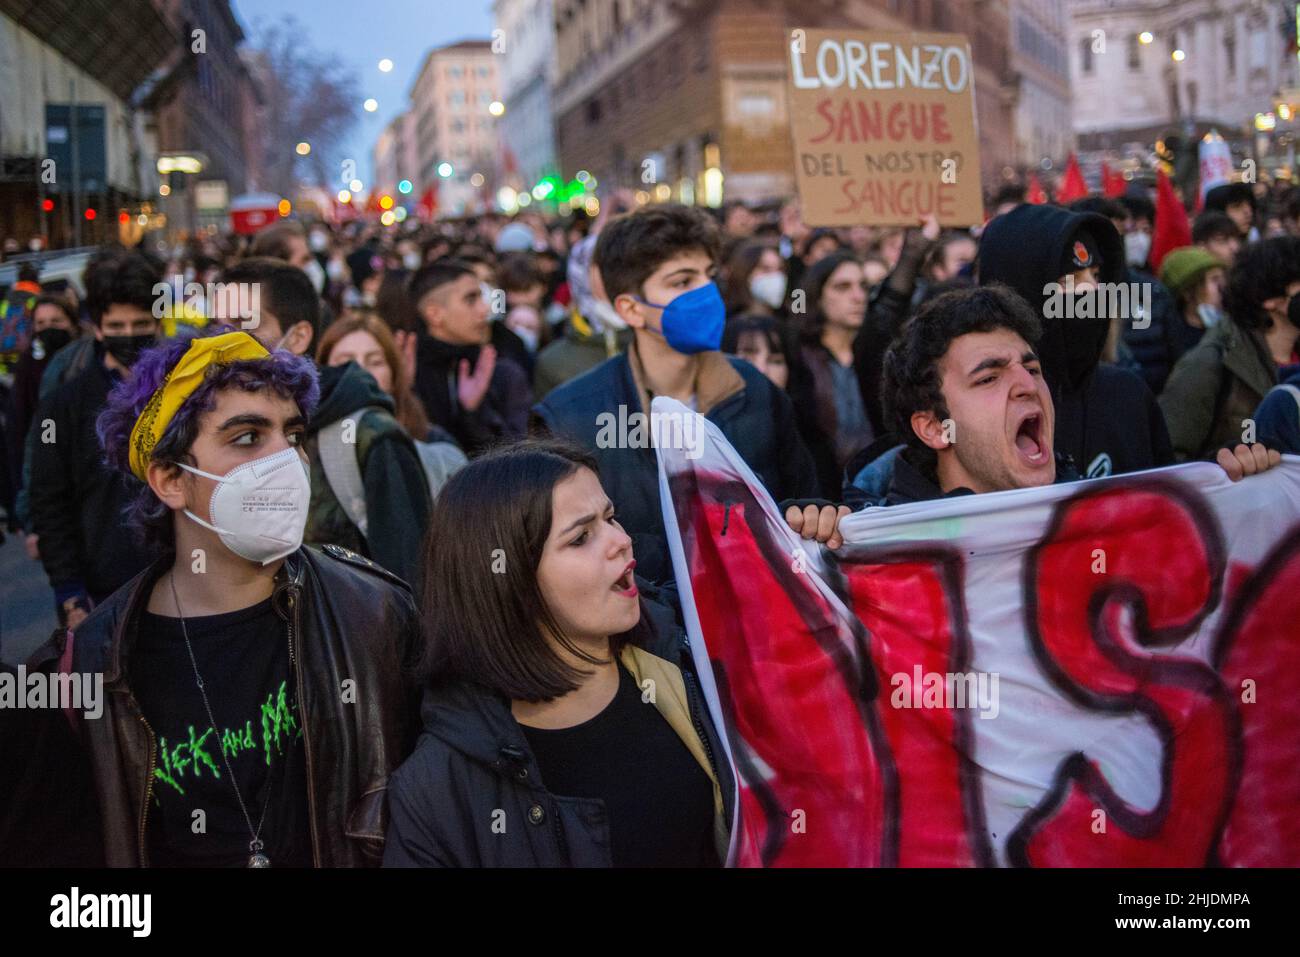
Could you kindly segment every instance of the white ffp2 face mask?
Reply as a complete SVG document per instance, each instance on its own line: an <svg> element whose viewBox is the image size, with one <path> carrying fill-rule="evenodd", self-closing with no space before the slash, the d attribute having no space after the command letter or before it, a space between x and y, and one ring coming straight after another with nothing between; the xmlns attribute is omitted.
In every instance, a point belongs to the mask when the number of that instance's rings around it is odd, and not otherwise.
<svg viewBox="0 0 1300 957"><path fill-rule="evenodd" d="M784 302L787 285L787 276L782 272L771 272L750 277L749 285L750 293L755 299L773 309L779 309Z"/></svg>
<svg viewBox="0 0 1300 957"><path fill-rule="evenodd" d="M240 557L265 565L294 551L302 544L310 499L309 475L297 448L292 446L277 453L240 465L222 477L182 464L180 468L217 481L209 505L211 525L186 508L184 513L198 524L216 533L227 548Z"/></svg>

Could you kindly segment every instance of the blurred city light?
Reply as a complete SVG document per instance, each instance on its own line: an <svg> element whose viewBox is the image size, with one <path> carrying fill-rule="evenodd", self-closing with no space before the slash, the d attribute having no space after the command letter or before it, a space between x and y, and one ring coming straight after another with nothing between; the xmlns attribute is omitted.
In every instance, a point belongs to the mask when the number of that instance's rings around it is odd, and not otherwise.
<svg viewBox="0 0 1300 957"><path fill-rule="evenodd" d="M378 108L378 101L374 98L368 98L364 101L363 106L364 110L368 112L375 112Z"/></svg>
<svg viewBox="0 0 1300 957"><path fill-rule="evenodd" d="M577 181L585 185L591 179L591 175L587 170L583 169L576 173L575 178Z"/></svg>
<svg viewBox="0 0 1300 957"><path fill-rule="evenodd" d="M408 215L406 208L399 205L394 211L395 219L397 223L401 223L405 221Z"/></svg>
<svg viewBox="0 0 1300 957"><path fill-rule="evenodd" d="M1181 49L1175 49L1171 54L1171 58L1176 62L1182 62L1186 56L1185 52Z"/></svg>
<svg viewBox="0 0 1300 957"><path fill-rule="evenodd" d="M292 210L292 206L289 200L285 199L281 199L278 204L277 208L280 216L285 217L289 216Z"/></svg>
<svg viewBox="0 0 1300 957"><path fill-rule="evenodd" d="M1255 129L1261 132L1266 132L1274 130L1276 126L1276 116L1271 112L1267 113L1256 113L1254 120Z"/></svg>
<svg viewBox="0 0 1300 957"><path fill-rule="evenodd" d="M84 218L88 221L96 220L97 212L93 207L85 209Z"/></svg>
<svg viewBox="0 0 1300 957"><path fill-rule="evenodd" d="M358 179L353 179L349 184L349 189L355 194L359 192L363 189L363 183Z"/></svg>
<svg viewBox="0 0 1300 957"><path fill-rule="evenodd" d="M444 179L453 176L454 168L449 162L444 161L437 166L437 174Z"/></svg>
<svg viewBox="0 0 1300 957"><path fill-rule="evenodd" d="M717 167L710 167L705 170L703 175L704 197L704 204L715 208L720 206L722 202L724 175L721 169Z"/></svg>
<svg viewBox="0 0 1300 957"><path fill-rule="evenodd" d="M346 204L351 202L352 198L352 193L346 189L341 189L337 195L337 200L341 203Z"/></svg>
<svg viewBox="0 0 1300 957"><path fill-rule="evenodd" d="M401 194L410 194L414 188L410 180L404 179L398 183L397 189Z"/></svg>
<svg viewBox="0 0 1300 957"><path fill-rule="evenodd" d="M388 58L382 58L378 64L378 69L383 73L391 72L393 68L393 61Z"/></svg>
<svg viewBox="0 0 1300 957"><path fill-rule="evenodd" d="M1277 107L1277 116L1284 121L1290 121L1293 115L1289 104L1283 103Z"/></svg>
<svg viewBox="0 0 1300 957"><path fill-rule="evenodd" d="M517 199L517 205L520 207L526 207L530 205L532 201L531 195L527 192L519 192Z"/></svg>
<svg viewBox="0 0 1300 957"><path fill-rule="evenodd" d="M481 187L485 181L483 175L480 173L476 173L471 176L470 181L474 187Z"/></svg>
<svg viewBox="0 0 1300 957"><path fill-rule="evenodd" d="M385 226L392 226L396 220L395 214L390 210L385 212L381 215L380 220L381 224Z"/></svg>
<svg viewBox="0 0 1300 957"><path fill-rule="evenodd" d="M310 144L304 141L305 142L300 142L296 145L295 149L298 155L305 156L311 152Z"/></svg>
<svg viewBox="0 0 1300 957"><path fill-rule="evenodd" d="M194 174L201 172L203 168L202 160L192 155L174 155L163 155L158 158L156 166L158 173L163 174L175 172Z"/></svg>
<svg viewBox="0 0 1300 957"><path fill-rule="evenodd" d="M1153 34L1149 31L1143 31L1138 35L1139 42L1144 45L1148 45L1153 42L1154 38Z"/></svg>
<svg viewBox="0 0 1300 957"><path fill-rule="evenodd" d="M501 117L505 112L505 106L500 100L493 100L488 107L488 112L495 117Z"/></svg>
<svg viewBox="0 0 1300 957"><path fill-rule="evenodd" d="M518 207L518 194L511 186L503 186L496 192L496 201L501 210L507 213L513 213Z"/></svg>
<svg viewBox="0 0 1300 957"><path fill-rule="evenodd" d="M47 198L42 201L42 209L46 212L52 212L54 208L54 200Z"/></svg>
<svg viewBox="0 0 1300 957"><path fill-rule="evenodd" d="M380 208L384 210L388 210L392 208L394 203L393 198L389 195L383 195L379 201Z"/></svg>

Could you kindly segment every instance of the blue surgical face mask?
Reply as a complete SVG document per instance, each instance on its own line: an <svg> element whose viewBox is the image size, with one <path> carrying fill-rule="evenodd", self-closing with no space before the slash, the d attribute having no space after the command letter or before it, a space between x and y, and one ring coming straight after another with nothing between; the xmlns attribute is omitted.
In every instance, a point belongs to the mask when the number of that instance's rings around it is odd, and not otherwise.
<svg viewBox="0 0 1300 957"><path fill-rule="evenodd" d="M720 348L725 321L725 305L716 283L709 283L684 293L662 306L640 299L636 300L653 308L662 309L661 329L665 339L672 348L686 355L708 351L716 351Z"/></svg>

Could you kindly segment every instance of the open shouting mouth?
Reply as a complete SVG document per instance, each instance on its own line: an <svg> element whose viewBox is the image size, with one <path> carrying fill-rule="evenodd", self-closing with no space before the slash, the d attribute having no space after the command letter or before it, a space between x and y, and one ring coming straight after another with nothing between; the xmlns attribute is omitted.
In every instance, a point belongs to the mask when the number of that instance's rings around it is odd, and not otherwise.
<svg viewBox="0 0 1300 957"><path fill-rule="evenodd" d="M639 594L634 578L635 560L631 560L623 572L610 588L625 597L634 598Z"/></svg>
<svg viewBox="0 0 1300 957"><path fill-rule="evenodd" d="M1030 412L1025 414L1018 424L1014 436L1014 444L1026 464L1033 468L1038 468L1047 464L1051 459L1052 451L1047 446L1044 431L1044 418L1042 412Z"/></svg>

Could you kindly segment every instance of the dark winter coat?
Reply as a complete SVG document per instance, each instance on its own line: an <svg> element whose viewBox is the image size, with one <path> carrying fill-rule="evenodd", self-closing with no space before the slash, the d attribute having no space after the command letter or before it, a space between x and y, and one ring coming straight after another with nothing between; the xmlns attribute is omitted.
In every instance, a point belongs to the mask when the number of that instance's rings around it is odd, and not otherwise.
<svg viewBox="0 0 1300 957"><path fill-rule="evenodd" d="M422 560L422 544L432 508L428 482L415 445L393 416L394 400L380 389L372 376L354 362L323 369L320 375L320 402L310 421L305 444L310 462L311 497L304 541L311 544L334 543L369 557L408 583L416 583ZM320 429L348 417L354 417L355 454L364 487L367 532L364 536L342 507L319 459Z"/></svg>
<svg viewBox="0 0 1300 957"><path fill-rule="evenodd" d="M141 487L139 481L103 464L103 453L95 431L95 422L117 377L103 365L102 356L41 402L30 427L34 438L30 496L31 531L39 535L40 557L57 600L87 594L95 603L103 600L145 568L159 553L123 530L123 511Z"/></svg>
<svg viewBox="0 0 1300 957"><path fill-rule="evenodd" d="M1196 347L1183 356L1174 368L1159 399L1179 460L1193 460L1211 457L1224 445L1243 441L1244 421L1253 418L1256 409L1277 380L1277 368L1262 337L1230 320L1223 320L1208 330Z"/></svg>
<svg viewBox="0 0 1300 957"><path fill-rule="evenodd" d="M508 700L476 685L458 682L427 690L423 706L424 730L413 755L394 775L389 786L390 821L383 865L401 867L610 867L611 863L609 824L602 800L559 796L548 791L523 733L512 714ZM735 800L735 784L720 740L706 708L684 635L665 608L643 602L643 615L650 615L651 635L645 647L625 646L620 659L639 685L647 678L654 680L654 704L715 783L715 844L721 861L725 861L729 827Z"/></svg>
<svg viewBox="0 0 1300 957"><path fill-rule="evenodd" d="M527 432L529 409L533 400L527 374L517 363L499 353L487 393L476 411L462 407L458 397L458 371L461 360L469 360L471 371L476 367L481 349L477 346L454 346L421 334L417 348L415 389L431 422L446 429L469 456L500 440L522 437Z"/></svg>

